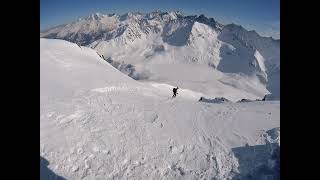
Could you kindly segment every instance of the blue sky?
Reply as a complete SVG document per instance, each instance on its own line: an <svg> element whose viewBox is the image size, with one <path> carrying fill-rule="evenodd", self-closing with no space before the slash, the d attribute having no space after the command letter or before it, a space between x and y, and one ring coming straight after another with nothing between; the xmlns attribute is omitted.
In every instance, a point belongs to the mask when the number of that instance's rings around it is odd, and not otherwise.
<svg viewBox="0 0 320 180"><path fill-rule="evenodd" d="M187 15L197 14L198 15L203 14L209 17L212 17L224 24L233 23L239 24L249 30L255 30L259 33L265 36L271 36L275 38L280 38L280 0L103 0L40 0L40 29L43 30L53 26L73 21L81 17L85 17L92 13L98 12L107 14L112 13L122 14L128 12L151 12L156 10L167 11L178 10Z"/></svg>

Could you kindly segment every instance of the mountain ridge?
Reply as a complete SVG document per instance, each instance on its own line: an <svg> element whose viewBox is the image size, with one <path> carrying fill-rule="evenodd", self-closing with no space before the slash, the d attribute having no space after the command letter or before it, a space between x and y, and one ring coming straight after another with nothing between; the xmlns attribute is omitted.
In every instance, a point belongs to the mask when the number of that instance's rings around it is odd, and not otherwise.
<svg viewBox="0 0 320 180"><path fill-rule="evenodd" d="M62 39L92 48L105 57L105 59L111 58L114 64L125 64L133 67L138 74L142 74L147 79L156 81L162 79L170 81L175 78L173 74L169 78L164 67L167 66L171 68L175 64L189 64L193 66L205 66L201 73L208 71L219 71L225 74L239 74L245 79L258 79L262 85L266 87L270 93L274 94L276 99L280 99L280 40L261 36L255 31L248 31L240 25L232 24L225 25L221 24L213 18L208 18L202 14L191 16L185 16L180 12L176 11L166 12L157 11L149 13L141 13L137 12L120 15L114 14L105 15L99 13L95 13L83 19L64 25L59 26L42 33L40 37L58 39ZM216 77L207 77L210 79L215 79L221 81ZM176 78L175 84L182 84ZM194 78L187 74L185 78ZM256 80L248 84L254 84ZM188 70L193 71L191 66ZM133 72L129 74L135 76ZM253 89L256 87L251 87L248 89ZM197 87L188 87L192 89Z"/></svg>

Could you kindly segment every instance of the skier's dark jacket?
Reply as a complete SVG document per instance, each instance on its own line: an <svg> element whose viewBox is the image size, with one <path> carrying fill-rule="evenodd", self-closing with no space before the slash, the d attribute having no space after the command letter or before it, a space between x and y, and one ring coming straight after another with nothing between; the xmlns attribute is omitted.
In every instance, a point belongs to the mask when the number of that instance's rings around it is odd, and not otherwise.
<svg viewBox="0 0 320 180"><path fill-rule="evenodd" d="M173 88L173 93L176 94L177 90L177 88Z"/></svg>

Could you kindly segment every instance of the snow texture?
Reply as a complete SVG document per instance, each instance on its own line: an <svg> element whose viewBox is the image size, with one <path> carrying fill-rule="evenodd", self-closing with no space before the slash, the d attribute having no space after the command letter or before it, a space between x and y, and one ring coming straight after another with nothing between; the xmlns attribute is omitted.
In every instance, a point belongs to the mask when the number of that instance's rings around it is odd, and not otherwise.
<svg viewBox="0 0 320 180"><path fill-rule="evenodd" d="M136 81L112 66L93 49L62 40L45 39L40 38L40 167L42 179L49 179L55 177L60 179L195 179L264 179L272 177L279 178L280 123L280 101L258 101L243 103L228 102L219 104L199 102L200 97L224 97L231 100L238 100L244 97L257 97L249 90L250 82L243 86L234 84L233 81L244 81L243 76L225 75L218 71L207 71L201 66L186 65L178 64L182 75L178 76L176 80L180 79L178 94L176 98L172 98L172 89L177 84L167 81ZM213 83L205 90L190 88L200 84L200 78L218 76L220 80L210 79ZM153 66L150 70L168 69L168 77L172 72L169 67L176 69L178 66L168 66L159 62L160 66ZM176 19L180 15L168 14L167 19ZM98 19L105 16L91 16L91 19ZM198 30L202 29L204 25L199 25ZM130 59L125 64L131 64ZM229 83L235 86L224 85ZM136 71L139 67L135 64ZM164 49L169 46L165 44Z"/></svg>

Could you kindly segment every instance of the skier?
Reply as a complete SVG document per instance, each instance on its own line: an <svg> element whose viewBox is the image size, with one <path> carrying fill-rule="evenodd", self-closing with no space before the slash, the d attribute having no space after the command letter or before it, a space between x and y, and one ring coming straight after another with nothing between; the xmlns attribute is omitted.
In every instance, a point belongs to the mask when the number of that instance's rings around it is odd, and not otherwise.
<svg viewBox="0 0 320 180"><path fill-rule="evenodd" d="M176 97L176 94L178 94L177 91L179 88L177 87L175 88L173 88L173 96L171 97Z"/></svg>

